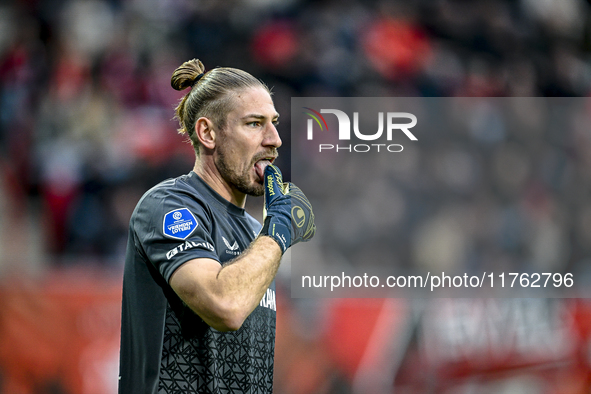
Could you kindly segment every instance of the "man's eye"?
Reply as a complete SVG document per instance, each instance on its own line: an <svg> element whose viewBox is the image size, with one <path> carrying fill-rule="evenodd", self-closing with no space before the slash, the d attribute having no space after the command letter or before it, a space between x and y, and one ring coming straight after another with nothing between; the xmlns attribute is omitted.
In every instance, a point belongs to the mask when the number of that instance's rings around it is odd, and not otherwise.
<svg viewBox="0 0 591 394"><path fill-rule="evenodd" d="M278 126L280 122L278 121L274 121L272 122L275 127L277 127Z"/></svg>
<svg viewBox="0 0 591 394"><path fill-rule="evenodd" d="M254 122L249 122L248 125L251 126L256 127L260 126L260 122L258 121L252 121Z"/></svg>

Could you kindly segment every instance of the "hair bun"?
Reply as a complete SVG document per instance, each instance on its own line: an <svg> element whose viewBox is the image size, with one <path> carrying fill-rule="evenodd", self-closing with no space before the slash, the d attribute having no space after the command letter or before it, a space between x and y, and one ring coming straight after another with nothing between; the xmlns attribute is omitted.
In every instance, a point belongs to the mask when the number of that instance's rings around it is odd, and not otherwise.
<svg viewBox="0 0 591 394"><path fill-rule="evenodd" d="M204 75L205 69L202 62L197 59L192 59L192 60L185 62L173 72L171 79L171 86L176 90L180 91L193 86Z"/></svg>

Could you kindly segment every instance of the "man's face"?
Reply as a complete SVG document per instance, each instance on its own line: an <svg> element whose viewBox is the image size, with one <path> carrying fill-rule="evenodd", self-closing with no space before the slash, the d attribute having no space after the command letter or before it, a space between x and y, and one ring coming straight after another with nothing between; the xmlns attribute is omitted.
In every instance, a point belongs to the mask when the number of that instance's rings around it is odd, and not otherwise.
<svg viewBox="0 0 591 394"><path fill-rule="evenodd" d="M272 163L278 155L277 149L282 143L276 128L278 116L269 93L263 88L251 88L244 91L239 92L234 99L235 106L228 114L225 126L218 134L218 142L216 146L215 164L224 181L237 190L247 195L260 196L264 194L264 183L263 179L264 169L268 163Z"/></svg>

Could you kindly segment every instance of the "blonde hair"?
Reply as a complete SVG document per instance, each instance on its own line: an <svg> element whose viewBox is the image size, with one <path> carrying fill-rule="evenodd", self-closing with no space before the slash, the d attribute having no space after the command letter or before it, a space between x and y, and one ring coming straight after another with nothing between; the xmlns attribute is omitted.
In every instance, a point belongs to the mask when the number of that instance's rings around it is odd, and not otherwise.
<svg viewBox="0 0 591 394"><path fill-rule="evenodd" d="M199 144L195 134L195 122L201 117L205 117L211 120L216 128L224 129L227 115L234 107L233 99L235 93L253 87L261 87L271 94L270 90L264 83L243 70L223 67L213 69L206 72L203 63L197 59L193 59L184 63L173 72L171 79L171 86L176 90L181 91L191 86L191 89L181 100L175 109L175 118L179 123L178 133L188 135L197 153Z"/></svg>

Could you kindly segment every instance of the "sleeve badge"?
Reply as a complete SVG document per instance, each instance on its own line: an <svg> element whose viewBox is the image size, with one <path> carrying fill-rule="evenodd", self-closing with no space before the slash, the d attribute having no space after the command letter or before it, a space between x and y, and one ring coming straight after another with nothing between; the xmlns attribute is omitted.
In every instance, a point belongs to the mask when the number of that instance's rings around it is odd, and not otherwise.
<svg viewBox="0 0 591 394"><path fill-rule="evenodd" d="M169 212L164 216L163 225L163 231L164 235L174 239L185 240L198 226L197 220L191 212L186 208L181 208Z"/></svg>

